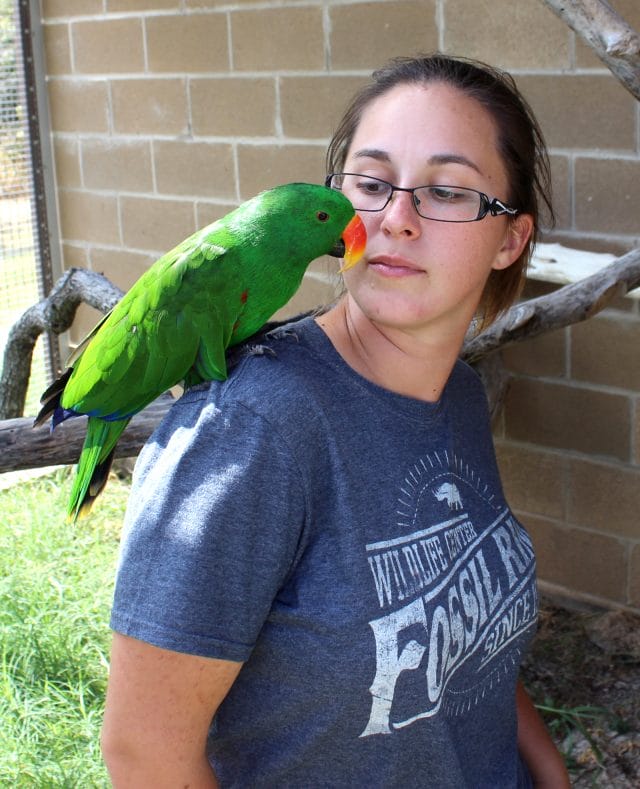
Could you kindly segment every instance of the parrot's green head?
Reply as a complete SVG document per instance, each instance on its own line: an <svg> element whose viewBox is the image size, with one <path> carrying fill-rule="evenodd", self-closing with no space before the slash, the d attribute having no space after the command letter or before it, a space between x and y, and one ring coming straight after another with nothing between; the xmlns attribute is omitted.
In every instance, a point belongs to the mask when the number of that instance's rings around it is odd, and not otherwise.
<svg viewBox="0 0 640 789"><path fill-rule="evenodd" d="M303 183L291 183L273 188L260 194L239 208L245 228L251 225L254 241L284 262L304 270L313 259L328 254L345 259L342 271L354 266L363 255L366 242L365 226L355 212L351 203L341 192L319 185Z"/></svg>

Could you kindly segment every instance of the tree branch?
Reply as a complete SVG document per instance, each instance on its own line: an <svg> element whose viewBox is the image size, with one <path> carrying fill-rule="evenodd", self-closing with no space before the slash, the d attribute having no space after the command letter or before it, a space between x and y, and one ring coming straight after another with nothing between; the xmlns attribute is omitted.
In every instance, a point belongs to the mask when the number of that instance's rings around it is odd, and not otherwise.
<svg viewBox="0 0 640 789"><path fill-rule="evenodd" d="M634 249L591 276L561 288L553 293L523 302L513 307L480 335L466 341L461 354L466 361L475 362L490 353L512 343L532 338L546 332L589 319L600 311L616 297L621 296L640 286L640 249Z"/></svg>
<svg viewBox="0 0 640 789"><path fill-rule="evenodd" d="M590 318L606 306L612 299L640 286L640 248L618 259L595 274L547 295L518 304L480 335L465 342L462 353L463 358L474 365L483 377L494 413L500 403L506 379L496 364L494 352L507 345ZM76 462L85 433L85 421L82 417L60 424L52 435L47 427L32 429L32 418L14 418L0 423L0 473L4 471ZM32 324L51 326L58 332L68 328L78 303L83 300L105 313L120 299L120 292L103 277L90 272L75 270L66 274L54 288L50 297L29 310L18 323L27 327L18 332L15 326L11 335L28 334L30 322L24 318L33 312ZM135 456L171 404L171 397L163 396L134 418L118 444L117 457ZM5 355L4 378L13 378L12 367L6 363L10 353ZM12 354L18 353L18 341L14 338ZM48 310L53 314L45 319L41 314ZM20 366L24 368L25 360L19 359ZM71 299L71 305L64 304L65 299Z"/></svg>
<svg viewBox="0 0 640 789"><path fill-rule="evenodd" d="M6 344L0 381L0 420L20 417L23 413L31 368L33 351L38 338L43 332L48 331L59 334L70 328L79 304L83 302L106 314L122 297L123 293L101 274L81 269L69 269L56 283L48 296L27 310L11 328Z"/></svg>
<svg viewBox="0 0 640 789"><path fill-rule="evenodd" d="M0 473L10 471L54 465L75 464L80 454L86 431L86 418L80 417L62 422L52 433L48 425L33 428L33 418L20 418L0 421ZM174 401L170 394L165 393L141 412L133 417L116 446L115 458L131 457L136 456L150 435L160 422Z"/></svg>
<svg viewBox="0 0 640 789"><path fill-rule="evenodd" d="M636 99L640 100L640 36L611 6L606 0L541 0L544 4L573 29L585 42L591 46L600 58L625 87Z"/></svg>

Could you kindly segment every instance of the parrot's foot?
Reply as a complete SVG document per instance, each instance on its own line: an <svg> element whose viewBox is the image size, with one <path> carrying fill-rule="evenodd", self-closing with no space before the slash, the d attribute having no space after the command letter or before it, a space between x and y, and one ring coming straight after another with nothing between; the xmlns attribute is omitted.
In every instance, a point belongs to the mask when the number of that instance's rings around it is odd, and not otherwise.
<svg viewBox="0 0 640 789"><path fill-rule="evenodd" d="M270 347L265 345L257 344L250 345L244 346L245 355L260 356L267 356L271 358L276 358L277 356L276 352Z"/></svg>
<svg viewBox="0 0 640 789"><path fill-rule="evenodd" d="M277 354L271 347L258 343L243 343L243 344L233 347L228 350L226 355L227 369L237 366L244 357L251 356L265 356L271 358L276 358Z"/></svg>
<svg viewBox="0 0 640 789"><path fill-rule="evenodd" d="M287 339L291 338L298 342L299 338L296 328L292 326L282 326L284 327L275 330L271 332L271 336L272 336L276 339Z"/></svg>

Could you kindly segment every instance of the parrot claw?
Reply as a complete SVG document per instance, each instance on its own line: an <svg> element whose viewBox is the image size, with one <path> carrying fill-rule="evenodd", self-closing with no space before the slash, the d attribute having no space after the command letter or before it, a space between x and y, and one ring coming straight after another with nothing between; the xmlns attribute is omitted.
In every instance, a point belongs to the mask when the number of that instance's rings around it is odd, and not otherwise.
<svg viewBox="0 0 640 789"><path fill-rule="evenodd" d="M265 345L259 344L254 344L245 346L244 350L246 355L259 356L267 356L271 358L277 358L277 353L270 347Z"/></svg>
<svg viewBox="0 0 640 789"><path fill-rule="evenodd" d="M297 332L295 328L291 326L284 326L275 330L271 333L274 338L279 339L284 339L293 338L296 342L300 340L299 339Z"/></svg>
<svg viewBox="0 0 640 789"><path fill-rule="evenodd" d="M277 354L273 349L265 345L258 343L248 344L244 343L236 347L231 348L227 353L227 369L237 366L246 356L267 356L271 358L276 358Z"/></svg>

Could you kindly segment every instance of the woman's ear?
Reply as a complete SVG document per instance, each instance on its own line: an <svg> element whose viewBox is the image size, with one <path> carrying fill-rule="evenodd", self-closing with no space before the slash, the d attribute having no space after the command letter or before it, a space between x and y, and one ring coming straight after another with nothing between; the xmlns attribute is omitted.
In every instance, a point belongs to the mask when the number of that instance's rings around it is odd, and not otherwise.
<svg viewBox="0 0 640 789"><path fill-rule="evenodd" d="M492 268L498 270L507 268L519 258L532 235L534 226L533 217L529 214L520 214L513 218L508 219L508 225L503 244L497 255Z"/></svg>

